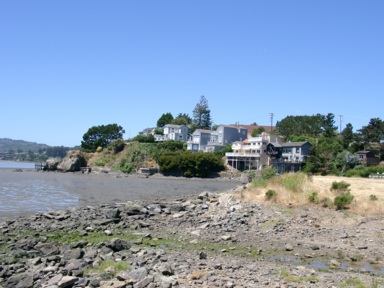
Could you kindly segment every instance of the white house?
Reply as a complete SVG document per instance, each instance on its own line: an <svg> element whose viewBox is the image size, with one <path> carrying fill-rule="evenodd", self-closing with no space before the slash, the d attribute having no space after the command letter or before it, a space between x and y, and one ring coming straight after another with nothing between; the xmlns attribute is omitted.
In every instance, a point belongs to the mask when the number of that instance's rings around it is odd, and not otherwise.
<svg viewBox="0 0 384 288"><path fill-rule="evenodd" d="M251 137L243 141L237 141L232 144L232 148L233 152L227 152L226 154L227 164L239 170L261 170L264 163L265 165L265 148L269 140L269 135L265 133L261 136L255 137Z"/></svg>
<svg viewBox="0 0 384 288"><path fill-rule="evenodd" d="M159 142L162 141L170 141L170 140L186 142L188 138L188 127L185 125L180 125L166 124L163 128L163 135L157 134L154 135L155 139L155 141Z"/></svg>

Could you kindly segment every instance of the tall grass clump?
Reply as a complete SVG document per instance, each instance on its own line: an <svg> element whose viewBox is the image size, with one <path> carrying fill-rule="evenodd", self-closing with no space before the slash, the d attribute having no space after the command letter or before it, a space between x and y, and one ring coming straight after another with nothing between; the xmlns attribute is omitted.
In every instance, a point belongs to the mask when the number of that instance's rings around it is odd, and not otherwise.
<svg viewBox="0 0 384 288"><path fill-rule="evenodd" d="M303 186L307 178L306 174L302 173L287 173L289 174L285 174L280 177L281 185L286 189L293 192L302 192L303 190Z"/></svg>
<svg viewBox="0 0 384 288"><path fill-rule="evenodd" d="M252 182L253 186L256 187L260 188L262 187L266 187L268 183L268 181L277 175L277 170L272 167L267 167L269 168L264 168L261 172L261 176L259 177L255 177Z"/></svg>

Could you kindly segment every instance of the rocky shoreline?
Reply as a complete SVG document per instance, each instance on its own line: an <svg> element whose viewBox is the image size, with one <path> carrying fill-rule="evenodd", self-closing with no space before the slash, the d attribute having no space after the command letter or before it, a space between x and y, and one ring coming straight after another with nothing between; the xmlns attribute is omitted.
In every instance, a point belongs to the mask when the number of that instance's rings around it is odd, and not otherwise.
<svg viewBox="0 0 384 288"><path fill-rule="evenodd" d="M384 287L384 252L382 248L384 243L384 217L368 218L316 207L280 207L242 202L240 189L230 193L204 193L191 197L182 197L175 200L139 201L89 206L48 213L40 213L32 216L15 218L0 223L0 288L48 287L52 288L81 287L246 287Z"/></svg>

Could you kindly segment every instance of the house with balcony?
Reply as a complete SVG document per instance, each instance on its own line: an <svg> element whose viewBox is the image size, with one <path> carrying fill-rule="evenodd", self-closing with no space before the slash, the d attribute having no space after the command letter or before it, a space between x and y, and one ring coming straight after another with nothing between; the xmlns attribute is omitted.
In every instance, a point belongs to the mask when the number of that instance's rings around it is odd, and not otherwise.
<svg viewBox="0 0 384 288"><path fill-rule="evenodd" d="M208 144L211 140L212 139L216 139L216 135L212 136L212 134L215 134L215 131L203 129L196 129L192 134L187 142L187 150L194 151L207 151L207 148Z"/></svg>
<svg viewBox="0 0 384 288"><path fill-rule="evenodd" d="M166 124L163 128L163 134L155 134L154 137L156 142L169 141L173 140L174 141L180 141L184 142L187 141L188 137L188 127L185 125L180 125Z"/></svg>
<svg viewBox="0 0 384 288"><path fill-rule="evenodd" d="M303 142L297 142L275 143L271 143L267 144L266 149L266 153L269 157L268 164L274 167L279 173L300 171L302 167L309 156L311 152L312 146L307 140Z"/></svg>
<svg viewBox="0 0 384 288"><path fill-rule="evenodd" d="M261 170L266 161L265 160L265 153L264 151L269 139L265 136L251 137L243 141L238 141L232 144L232 152L226 152L226 163L230 166L236 169L241 171L246 170Z"/></svg>

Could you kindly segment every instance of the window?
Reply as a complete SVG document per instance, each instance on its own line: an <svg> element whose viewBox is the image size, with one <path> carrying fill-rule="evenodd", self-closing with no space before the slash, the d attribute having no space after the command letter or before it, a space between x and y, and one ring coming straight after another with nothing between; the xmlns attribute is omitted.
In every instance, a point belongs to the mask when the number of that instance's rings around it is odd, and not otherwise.
<svg viewBox="0 0 384 288"><path fill-rule="evenodd" d="M300 147L297 147L296 149L296 153L300 153Z"/></svg>

